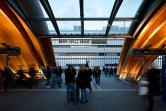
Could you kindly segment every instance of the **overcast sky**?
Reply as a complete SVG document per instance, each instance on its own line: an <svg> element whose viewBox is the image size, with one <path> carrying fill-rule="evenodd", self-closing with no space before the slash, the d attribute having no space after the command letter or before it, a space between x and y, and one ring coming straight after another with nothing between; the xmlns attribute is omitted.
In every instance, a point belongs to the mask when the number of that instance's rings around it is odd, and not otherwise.
<svg viewBox="0 0 166 111"><path fill-rule="evenodd" d="M115 0L84 0L84 18L89 17L110 17L111 11L113 7ZM54 13L55 17L59 18L68 17L66 18L74 17L78 18L80 17L79 0L48 0ZM130 17L128 18L134 17L137 11L143 0L123 0L123 1L119 10L116 16L117 17ZM85 20L84 25L85 30L102 30L103 26L106 26L108 22L108 21L86 21ZM60 30L67 29L73 29L74 24L75 25L79 25L81 24L80 21L57 21L58 25ZM121 27L124 26L124 22L114 22L113 25L117 25ZM131 23L132 22L127 22L125 27L129 27L129 26ZM53 29L54 28L50 25L51 26L47 26L51 29ZM45 14L47 13L44 13L45 17L49 17Z"/></svg>

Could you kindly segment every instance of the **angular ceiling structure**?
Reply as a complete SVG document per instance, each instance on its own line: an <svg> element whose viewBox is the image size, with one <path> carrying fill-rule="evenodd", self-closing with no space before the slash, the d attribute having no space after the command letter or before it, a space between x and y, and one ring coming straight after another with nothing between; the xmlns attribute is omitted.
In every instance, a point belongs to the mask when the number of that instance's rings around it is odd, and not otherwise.
<svg viewBox="0 0 166 111"><path fill-rule="evenodd" d="M56 66L51 38L105 38L126 38L121 54L120 60L118 68L118 73L123 79L129 73L135 74L142 73L142 63L141 58L137 57L132 57L129 52L131 48L142 48L146 45L152 45L152 47L159 48L165 43L165 0L90 0L73 0L69 3L64 0L59 1L57 0L0 0L0 38L1 42L7 43L14 47L21 47L21 55L16 57L11 57L9 64L14 70L18 70L18 65L24 65L27 69L30 64L34 62L37 66L40 65L45 66L49 65L52 66ZM145 62L150 64L157 56L145 56ZM0 63L1 69L5 63L5 55L0 55ZM118 33L114 31L116 24L119 31ZM146 68L147 70L148 65L146 63Z"/></svg>
<svg viewBox="0 0 166 111"><path fill-rule="evenodd" d="M131 78L136 74L143 74L143 62L142 57L146 58L145 59L145 71L147 70L149 66L159 55L146 55L138 57L139 56L133 57L135 56L131 56L130 51L133 48L143 48L148 45L151 46L149 49L154 48L163 48L163 45L166 44L166 2L161 0L161 1L158 2L154 7L147 15L142 22L135 32L134 36L135 35L138 35L138 37L132 40L133 39L126 39L122 49L121 56L118 69L118 74L120 77L121 78L125 79L128 74L130 74Z"/></svg>

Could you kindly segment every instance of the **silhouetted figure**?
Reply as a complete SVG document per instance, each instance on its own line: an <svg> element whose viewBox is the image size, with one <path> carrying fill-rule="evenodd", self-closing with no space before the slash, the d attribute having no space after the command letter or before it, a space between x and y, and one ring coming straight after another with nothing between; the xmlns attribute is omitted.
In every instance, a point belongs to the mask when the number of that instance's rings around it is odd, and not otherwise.
<svg viewBox="0 0 166 111"><path fill-rule="evenodd" d="M92 79L91 75L92 77L92 70L88 67L86 67L87 71L87 79L88 77L87 84L87 88L89 88L90 92L91 95L92 93L92 88L91 83Z"/></svg>
<svg viewBox="0 0 166 111"><path fill-rule="evenodd" d="M0 84L3 82L1 81L4 74L4 72L1 68L0 71Z"/></svg>
<svg viewBox="0 0 166 111"><path fill-rule="evenodd" d="M58 75L57 74L57 70L55 66L52 71L52 72L51 76L52 80L51 84L52 82L51 86L54 87L57 82Z"/></svg>
<svg viewBox="0 0 166 111"><path fill-rule="evenodd" d="M150 69L148 69L146 73L148 74L149 88L148 97L149 103L149 107L148 111L153 111L153 105L154 107L153 102L154 104L153 100L153 96L159 93L160 87L159 89L158 82L157 75L159 75L160 71L159 69L154 68L153 63L150 67Z"/></svg>
<svg viewBox="0 0 166 111"><path fill-rule="evenodd" d="M103 65L103 74L105 74L105 67Z"/></svg>
<svg viewBox="0 0 166 111"><path fill-rule="evenodd" d="M100 80L101 71L98 65L97 67L94 71L93 73L94 73L96 84L100 85L99 84Z"/></svg>
<svg viewBox="0 0 166 111"><path fill-rule="evenodd" d="M15 74L10 70L11 69L7 66L5 66L4 79L4 90L7 91L7 88L9 83L11 79L11 76Z"/></svg>
<svg viewBox="0 0 166 111"><path fill-rule="evenodd" d="M57 72L59 79L59 84L62 84L62 80L61 75L62 77L62 71L61 66L58 66ZM60 87L61 87L61 86L60 85Z"/></svg>
<svg viewBox="0 0 166 111"><path fill-rule="evenodd" d="M87 98L87 94L86 89L87 85L89 82L88 73L84 65L81 64L80 67L77 78L78 86L81 90L81 102L86 103L84 102L88 102Z"/></svg>
<svg viewBox="0 0 166 111"><path fill-rule="evenodd" d="M31 78L29 78L29 88L32 89L33 89L33 85L34 81L35 72L34 68L35 64L32 64L30 69L29 72L29 76L30 74Z"/></svg>
<svg viewBox="0 0 166 111"><path fill-rule="evenodd" d="M111 75L109 76L113 76L113 68L111 66L110 70L109 74Z"/></svg>
<svg viewBox="0 0 166 111"><path fill-rule="evenodd" d="M71 101L71 93L72 91L72 96L75 103L77 99L75 85L75 75L72 70L72 66L70 64L67 69L65 71L65 82L67 86L67 101Z"/></svg>
<svg viewBox="0 0 166 111"><path fill-rule="evenodd" d="M51 73L52 73L50 68L51 67L47 66L46 78L47 78L46 84L46 88L50 88L51 82Z"/></svg>
<svg viewBox="0 0 166 111"><path fill-rule="evenodd" d="M21 66L20 65L20 70L17 71L17 74L20 76L19 81L20 81L22 86L25 87L26 85L26 81L25 80L26 76L24 74Z"/></svg>
<svg viewBox="0 0 166 111"><path fill-rule="evenodd" d="M105 72L106 78L109 72L108 66L107 68L106 66Z"/></svg>
<svg viewBox="0 0 166 111"><path fill-rule="evenodd" d="M114 76L117 77L117 69L118 68L114 67L113 72Z"/></svg>

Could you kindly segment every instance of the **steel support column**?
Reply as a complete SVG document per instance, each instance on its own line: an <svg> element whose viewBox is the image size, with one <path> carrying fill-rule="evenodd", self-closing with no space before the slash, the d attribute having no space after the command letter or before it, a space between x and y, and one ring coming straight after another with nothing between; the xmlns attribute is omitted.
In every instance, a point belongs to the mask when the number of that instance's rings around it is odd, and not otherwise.
<svg viewBox="0 0 166 111"><path fill-rule="evenodd" d="M105 37L107 37L113 22L118 11L120 7L123 0L116 0L113 7L110 17L110 18L108 22L107 29L106 30Z"/></svg>
<svg viewBox="0 0 166 111"><path fill-rule="evenodd" d="M58 36L60 37L60 33L57 23L55 19L55 17L48 1L49 0L40 0L41 3L48 15L56 31Z"/></svg>

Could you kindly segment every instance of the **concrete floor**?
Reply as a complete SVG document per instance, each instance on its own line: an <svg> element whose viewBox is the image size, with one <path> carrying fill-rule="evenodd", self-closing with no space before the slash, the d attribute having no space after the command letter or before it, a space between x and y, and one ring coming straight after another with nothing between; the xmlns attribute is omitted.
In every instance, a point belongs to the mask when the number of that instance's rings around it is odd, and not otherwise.
<svg viewBox="0 0 166 111"><path fill-rule="evenodd" d="M92 84L93 88L93 93L91 94L90 95L88 90L88 103L84 103L76 102L78 103L68 102L66 100L66 87L64 83L62 84L62 88L58 88L58 85L54 88L46 89L44 84L42 85L38 85L34 86L34 89L31 89L19 87L14 87L16 88L9 87L9 91L8 92L4 92L1 86L0 91L0 111L53 111L146 111L148 107L148 102L147 97L138 96L137 91L137 87L129 86L119 81L112 77L108 77L102 76L100 85L98 87L94 82L93 80ZM166 111L166 103L162 101L160 96L154 98L154 111ZM64 75L63 77L63 83L64 81Z"/></svg>

